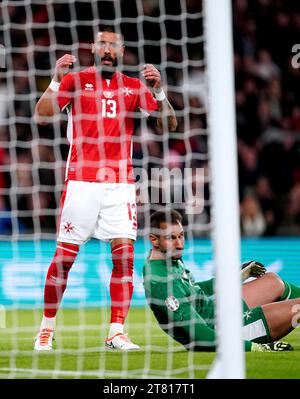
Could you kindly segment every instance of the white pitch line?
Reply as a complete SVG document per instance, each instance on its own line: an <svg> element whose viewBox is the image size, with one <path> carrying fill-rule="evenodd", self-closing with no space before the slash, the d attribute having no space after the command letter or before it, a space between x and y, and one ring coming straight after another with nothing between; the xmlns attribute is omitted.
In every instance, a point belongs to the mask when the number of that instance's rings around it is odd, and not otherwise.
<svg viewBox="0 0 300 399"><path fill-rule="evenodd" d="M62 325L56 326L56 332L67 331L86 331L84 330L93 331L101 331L106 328L107 328L107 324L92 325L87 324L83 325L70 325L66 326ZM36 326L15 326L17 327L4 328L0 330L1 335L4 334L20 333L24 333L28 332L29 333L38 329ZM157 326L150 323L151 324L145 323L147 324L132 324L128 326L128 331L133 330L146 327L157 330ZM145 334L139 334L144 335Z"/></svg>
<svg viewBox="0 0 300 399"><path fill-rule="evenodd" d="M112 377L120 377L120 372L109 370L82 371L54 370L49 370L18 368L0 368L0 372L13 373L22 373L26 375L33 375L58 376L60 375L65 377L70 376L76 377L77 376L95 376L99 378ZM152 370L155 374L151 374L145 373L144 369L132 370L128 370L128 378L142 376L142 378L153 378L158 379L171 378L177 378L173 376L176 374L180 374L187 371L204 370L208 370L211 365L204 365L191 368L185 368L177 369L173 370L172 374L162 378L161 370Z"/></svg>
<svg viewBox="0 0 300 399"><path fill-rule="evenodd" d="M27 356L31 357L44 356L53 356L65 355L82 356L91 353L110 353L113 355L118 354L130 356L130 352L119 352L121 351L110 352L104 347L91 347L79 349L55 349L51 351L41 352L37 352L33 350L18 350L14 349L10 350L0 350L0 357L9 356L10 358L14 356ZM186 350L181 347L164 347L153 345L145 345L142 349L134 353L139 354L154 354L155 352L162 353L166 353L170 355L180 352L186 352Z"/></svg>

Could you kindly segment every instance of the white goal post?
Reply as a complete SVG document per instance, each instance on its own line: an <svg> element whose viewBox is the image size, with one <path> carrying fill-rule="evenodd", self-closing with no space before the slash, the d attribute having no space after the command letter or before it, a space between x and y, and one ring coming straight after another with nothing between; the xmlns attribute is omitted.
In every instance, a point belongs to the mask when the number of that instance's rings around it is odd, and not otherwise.
<svg viewBox="0 0 300 399"><path fill-rule="evenodd" d="M206 36L206 54L209 96L209 118L211 166L212 179L211 183L213 230L216 282L215 290L217 310L218 356L214 366L209 373L208 378L245 378L244 354L242 338L242 313L240 267L240 242L237 159L234 88L233 45L231 0L205 0L204 5L205 16L204 21Z"/></svg>

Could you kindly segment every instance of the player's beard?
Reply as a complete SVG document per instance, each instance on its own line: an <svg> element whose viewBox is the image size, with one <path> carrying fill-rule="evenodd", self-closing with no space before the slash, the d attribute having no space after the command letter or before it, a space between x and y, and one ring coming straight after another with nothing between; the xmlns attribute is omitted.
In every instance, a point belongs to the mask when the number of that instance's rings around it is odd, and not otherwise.
<svg viewBox="0 0 300 399"><path fill-rule="evenodd" d="M101 74L105 79L111 79L117 69L118 63L117 57L113 59L113 58L109 56L105 56L101 58L100 57L99 55L95 54L94 57L94 62L97 68ZM102 62L106 60L113 62L111 66L107 65L103 65Z"/></svg>
<svg viewBox="0 0 300 399"><path fill-rule="evenodd" d="M173 253L171 258L173 259L171 260L178 260L182 258L182 251L175 251L177 252Z"/></svg>
<svg viewBox="0 0 300 399"><path fill-rule="evenodd" d="M183 249L179 249L173 250L174 249L167 250L163 250L165 249L160 248L160 252L166 257L166 259L178 260L182 258L183 253Z"/></svg>

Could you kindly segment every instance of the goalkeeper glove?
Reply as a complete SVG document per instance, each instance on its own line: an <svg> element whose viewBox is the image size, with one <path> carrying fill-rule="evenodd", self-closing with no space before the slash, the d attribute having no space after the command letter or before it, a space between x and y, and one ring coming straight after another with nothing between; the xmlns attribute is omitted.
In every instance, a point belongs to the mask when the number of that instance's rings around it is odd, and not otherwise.
<svg viewBox="0 0 300 399"><path fill-rule="evenodd" d="M259 277L265 274L266 273L266 269L264 265L257 261L253 260L242 264L241 267L241 275L242 281L246 280L250 277Z"/></svg>
<svg viewBox="0 0 300 399"><path fill-rule="evenodd" d="M294 350L292 346L288 343L278 341L274 342L265 344L252 343L251 352L268 352L287 351L292 351Z"/></svg>

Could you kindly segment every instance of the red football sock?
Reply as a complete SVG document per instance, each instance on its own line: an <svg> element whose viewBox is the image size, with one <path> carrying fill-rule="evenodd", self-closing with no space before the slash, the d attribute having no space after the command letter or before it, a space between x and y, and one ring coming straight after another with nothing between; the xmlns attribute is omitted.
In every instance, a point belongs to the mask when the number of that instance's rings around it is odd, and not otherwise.
<svg viewBox="0 0 300 399"><path fill-rule="evenodd" d="M134 248L132 244L119 244L111 248L113 267L110 284L111 308L111 323L119 323L123 324L128 313L131 301L133 289L133 258Z"/></svg>
<svg viewBox="0 0 300 399"><path fill-rule="evenodd" d="M58 243L53 259L48 271L45 284L44 295L44 316L49 317L55 317L64 292L66 288L67 282L68 274L74 262L76 257L79 250L79 246L75 244L62 243Z"/></svg>

